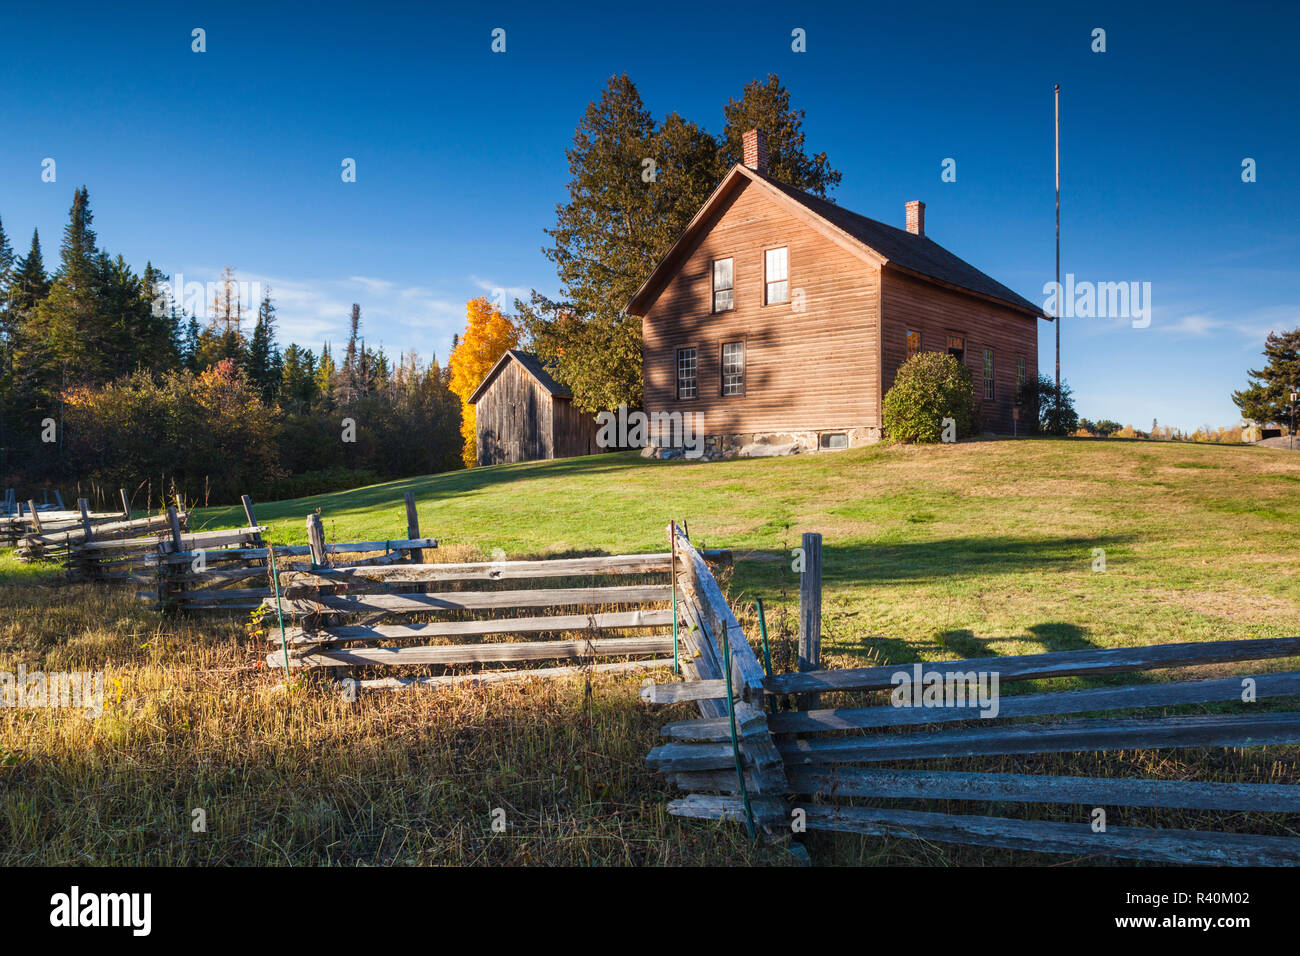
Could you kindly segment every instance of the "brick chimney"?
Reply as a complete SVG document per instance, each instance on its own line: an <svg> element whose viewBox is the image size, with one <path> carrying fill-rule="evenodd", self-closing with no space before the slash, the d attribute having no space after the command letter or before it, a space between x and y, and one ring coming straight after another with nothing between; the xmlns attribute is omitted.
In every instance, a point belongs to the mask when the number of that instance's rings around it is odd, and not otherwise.
<svg viewBox="0 0 1300 956"><path fill-rule="evenodd" d="M767 175L768 157L766 133L760 129L753 129L743 133L743 165L763 175Z"/></svg>
<svg viewBox="0 0 1300 956"><path fill-rule="evenodd" d="M925 236L925 205L923 201L915 200L906 203L906 228L908 232L920 236Z"/></svg>

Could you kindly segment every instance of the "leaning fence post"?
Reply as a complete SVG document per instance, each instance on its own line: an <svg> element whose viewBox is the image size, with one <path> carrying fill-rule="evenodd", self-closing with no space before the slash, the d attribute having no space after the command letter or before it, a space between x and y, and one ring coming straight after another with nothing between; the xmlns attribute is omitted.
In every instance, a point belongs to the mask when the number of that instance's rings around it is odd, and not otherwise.
<svg viewBox="0 0 1300 956"><path fill-rule="evenodd" d="M92 527L89 516L88 500L84 497L77 500L84 536L82 547L77 547L70 538L67 542L67 560L69 571L74 572L79 568L84 577L88 579L95 577L96 566L89 551L84 546L92 542L94 538Z"/></svg>
<svg viewBox="0 0 1300 956"><path fill-rule="evenodd" d="M420 538L420 530L413 492L406 492L404 497L408 528L407 529L407 536L410 541ZM423 549L415 549L409 552L410 560L414 563L422 564L424 560Z"/></svg>
<svg viewBox="0 0 1300 956"><path fill-rule="evenodd" d="M798 671L803 672L818 670L821 665L821 602L822 580L822 537L820 533L804 533L802 537L803 567L800 584L800 628L798 652ZM820 705L820 695L808 694L799 697L800 709L814 709Z"/></svg>
<svg viewBox="0 0 1300 956"><path fill-rule="evenodd" d="M129 523L131 519L131 509L126 490L120 487L119 492L122 505L122 511L124 519Z"/></svg>
<svg viewBox="0 0 1300 956"><path fill-rule="evenodd" d="M250 495L242 495L241 501L246 518L247 527L257 527L254 510L254 504ZM254 532L252 538L253 544L258 547L262 547L263 542L260 532Z"/></svg>
<svg viewBox="0 0 1300 956"><path fill-rule="evenodd" d="M88 501L84 498L78 498L78 508L79 510L86 543L90 542L93 538L92 528L89 516Z"/></svg>
<svg viewBox="0 0 1300 956"><path fill-rule="evenodd" d="M29 499L28 504L32 512L31 518L34 532L38 535L43 535L43 529L40 521L34 499Z"/></svg>
<svg viewBox="0 0 1300 956"><path fill-rule="evenodd" d="M167 508L167 515L172 537L172 541L174 552L178 554L184 551L182 540L180 523L178 509L176 505L169 505Z"/></svg>

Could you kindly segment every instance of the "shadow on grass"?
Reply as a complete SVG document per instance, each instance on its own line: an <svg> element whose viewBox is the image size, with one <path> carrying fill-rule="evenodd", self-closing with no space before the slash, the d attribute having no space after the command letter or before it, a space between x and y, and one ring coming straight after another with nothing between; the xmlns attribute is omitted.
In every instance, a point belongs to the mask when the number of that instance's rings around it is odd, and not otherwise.
<svg viewBox="0 0 1300 956"><path fill-rule="evenodd" d="M833 586L902 582L976 581L983 576L1022 574L1031 571L1087 570L1092 560L1094 547L1113 551L1133 540L1132 536L1111 534L1091 537L985 537L969 536L897 543L869 543L823 546L823 584ZM772 588L777 581L797 596L799 575L791 570L789 556L784 552L747 551L737 556L736 570L737 583L751 589Z"/></svg>

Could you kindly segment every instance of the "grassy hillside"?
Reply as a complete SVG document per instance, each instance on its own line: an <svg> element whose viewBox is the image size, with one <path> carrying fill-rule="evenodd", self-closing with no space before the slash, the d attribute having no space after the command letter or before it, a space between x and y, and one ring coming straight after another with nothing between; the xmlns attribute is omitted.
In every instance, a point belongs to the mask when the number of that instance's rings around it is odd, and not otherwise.
<svg viewBox="0 0 1300 956"><path fill-rule="evenodd" d="M823 533L827 648L847 657L872 652L890 662L942 655L1005 654L1123 644L1296 633L1300 617L1295 555L1300 551L1300 455L1245 447L1123 441L1079 440L975 443L936 447L875 447L826 455L710 463L654 462L624 454L476 469L256 507L259 521L272 526L276 540L304 543L306 513L320 507L329 541L404 537L403 492L414 491L424 535L487 555L500 548L510 557L581 552L660 551L669 519L686 519L694 541L737 551L736 593L779 600L781 590L798 584L785 557L805 530ZM211 509L197 514L195 526L225 526L242 521L240 509ZM1092 571L1097 547L1105 551L1105 572Z"/></svg>
<svg viewBox="0 0 1300 956"><path fill-rule="evenodd" d="M1300 455L1252 448L1110 441L1028 441L917 448L872 448L811 457L695 464L618 455L479 469L257 507L277 541L302 543L306 513L319 506L330 541L404 537L403 491L415 491L423 533L441 539L443 559L504 551L507 556L661 550L668 519L686 519L695 542L733 549L738 559L726 582L743 623L753 625L752 596L766 597L780 661L790 659L796 579L787 556L803 530L824 534L826 656L830 666L1150 643L1299 634ZM741 828L676 821L663 811L673 791L642 764L662 722L692 714L688 706L649 711L634 700L640 676L438 693L376 694L348 707L307 681L286 692L238 621L165 621L118 590L66 586L0 555L0 670L103 667L110 677L110 705L100 721L58 711L0 711L0 863L429 863L433 862L596 863L782 862L772 851L746 846ZM1008 769L1300 783L1295 748L1006 758ZM897 841L819 837L811 844L815 861L884 863L1056 863L1059 858ZM1192 812L1116 811L1115 823L1223 826L1223 821ZM194 527L241 524L239 509L208 509L195 515ZM1284 833L1260 816L1240 815L1229 828ZM1079 819L1077 808L1011 810L1045 819ZM511 829L498 838L488 830L489 812L504 807ZM208 809L209 833L190 832L191 809ZM1105 571L1093 571L1096 548L1105 549Z"/></svg>

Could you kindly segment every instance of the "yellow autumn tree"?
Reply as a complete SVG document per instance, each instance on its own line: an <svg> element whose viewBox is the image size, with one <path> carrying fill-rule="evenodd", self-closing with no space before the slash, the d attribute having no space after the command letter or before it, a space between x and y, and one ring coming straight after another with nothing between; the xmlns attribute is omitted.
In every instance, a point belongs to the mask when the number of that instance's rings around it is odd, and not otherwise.
<svg viewBox="0 0 1300 956"><path fill-rule="evenodd" d="M450 390L462 400L462 435L464 440L463 459L467 467L473 467L477 462L475 409L469 398L504 352L519 345L520 331L509 316L504 315L485 296L467 302L467 324L465 333L451 353L449 363L451 375Z"/></svg>

